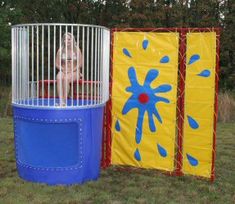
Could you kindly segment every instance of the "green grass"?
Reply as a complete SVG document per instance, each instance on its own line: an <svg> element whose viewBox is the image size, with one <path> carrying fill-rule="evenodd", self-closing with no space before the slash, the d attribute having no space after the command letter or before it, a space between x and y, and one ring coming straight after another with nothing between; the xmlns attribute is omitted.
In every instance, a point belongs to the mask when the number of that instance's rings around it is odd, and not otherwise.
<svg viewBox="0 0 235 204"><path fill-rule="evenodd" d="M157 171L149 170L135 170L130 172L111 167L106 170L102 170L101 175L99 180L94 182L89 182L81 186L77 185L67 187L65 186L50 186L26 182L22 180L18 177L15 165L13 141L13 137L12 118L0 119L0 203L75 203L111 203L115 204L124 203L219 203L235 203L235 164L234 160L235 156L235 123L218 124L217 145L216 172L216 181L212 184L206 180L198 179L192 176L172 177L165 175Z"/></svg>
<svg viewBox="0 0 235 204"><path fill-rule="evenodd" d="M11 101L8 101L11 99L9 95L11 91L11 87L7 86L0 85L0 117L7 116L5 115L10 114L10 112L9 114L10 110L6 110L7 108L7 104L11 103Z"/></svg>

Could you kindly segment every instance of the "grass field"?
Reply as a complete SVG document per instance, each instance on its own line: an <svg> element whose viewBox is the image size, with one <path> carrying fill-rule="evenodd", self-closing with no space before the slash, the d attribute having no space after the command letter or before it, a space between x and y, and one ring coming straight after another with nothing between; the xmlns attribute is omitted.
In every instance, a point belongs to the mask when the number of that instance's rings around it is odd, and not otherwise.
<svg viewBox="0 0 235 204"><path fill-rule="evenodd" d="M10 110L7 110L7 106L11 101L10 102L11 97L10 99L11 95L11 87L6 86L2 86L0 83L0 117L7 116L5 115L10 114L10 112L9 114Z"/></svg>
<svg viewBox="0 0 235 204"><path fill-rule="evenodd" d="M157 171L149 170L140 170L129 172L112 167L102 171L99 181L93 182L89 182L81 186L77 185L67 187L63 186L49 186L41 184L37 184L26 182L18 178L15 165L13 141L13 130L11 118L0 119L0 203L51 203L111 203L115 204L124 203L219 203L235 203L235 138L235 123L218 124L217 143L216 174L216 181L212 184L206 180L201 180L191 176L175 177L167 176Z"/></svg>

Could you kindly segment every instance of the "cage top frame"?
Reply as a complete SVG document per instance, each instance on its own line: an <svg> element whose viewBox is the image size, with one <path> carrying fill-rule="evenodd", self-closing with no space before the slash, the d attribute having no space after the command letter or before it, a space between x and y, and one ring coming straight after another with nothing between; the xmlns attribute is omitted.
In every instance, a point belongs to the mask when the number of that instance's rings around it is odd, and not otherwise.
<svg viewBox="0 0 235 204"><path fill-rule="evenodd" d="M99 28L104 29L110 31L110 29L104 26L97 25L91 24L79 24L63 23L30 23L28 24L16 24L11 26L11 28L15 28L31 26L79 26L88 27Z"/></svg>

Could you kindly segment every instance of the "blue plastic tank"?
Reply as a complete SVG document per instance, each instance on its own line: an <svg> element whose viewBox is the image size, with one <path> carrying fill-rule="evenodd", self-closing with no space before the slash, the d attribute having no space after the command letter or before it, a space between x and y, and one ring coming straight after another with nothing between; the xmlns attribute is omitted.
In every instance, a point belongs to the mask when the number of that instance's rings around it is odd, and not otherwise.
<svg viewBox="0 0 235 204"><path fill-rule="evenodd" d="M103 105L97 107L91 108L76 109L62 108L49 109L45 108L31 108L27 107L13 106L14 116L15 150L16 148L16 160L18 172L20 177L26 180L36 182L41 182L53 185L58 184L69 184L82 183L91 180L95 180L98 178L100 169L102 133L103 115Z"/></svg>

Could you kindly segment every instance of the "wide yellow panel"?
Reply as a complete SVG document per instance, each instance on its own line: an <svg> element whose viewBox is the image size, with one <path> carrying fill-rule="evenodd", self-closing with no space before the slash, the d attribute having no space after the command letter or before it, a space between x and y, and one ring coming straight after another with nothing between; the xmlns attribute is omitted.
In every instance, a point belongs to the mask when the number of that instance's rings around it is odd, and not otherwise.
<svg viewBox="0 0 235 204"><path fill-rule="evenodd" d="M112 100L112 164L123 165L128 165L137 167L162 169L170 171L174 170L175 141L176 117L177 86L178 70L178 53L179 37L178 33L135 32L114 32L113 55L113 77Z"/></svg>
<svg viewBox="0 0 235 204"><path fill-rule="evenodd" d="M215 82L216 52L216 32L209 32L207 33L187 33L187 45L186 58L187 64L186 68L185 91L185 115L183 141L183 173L206 177L211 177L213 143L214 110Z"/></svg>

